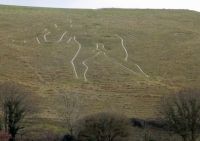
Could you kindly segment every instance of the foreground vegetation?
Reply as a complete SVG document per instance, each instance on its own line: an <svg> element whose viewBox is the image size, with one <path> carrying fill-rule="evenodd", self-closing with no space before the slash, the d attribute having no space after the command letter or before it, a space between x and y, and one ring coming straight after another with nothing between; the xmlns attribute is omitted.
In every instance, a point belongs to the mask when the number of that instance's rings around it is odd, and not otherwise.
<svg viewBox="0 0 200 141"><path fill-rule="evenodd" d="M48 130L42 129L35 125L37 120L34 123L34 118L38 118L36 113L38 112L36 103L29 91L25 91L23 87L17 84L9 82L6 82L0 85L0 116L1 114L0 123L0 139L6 141L25 141L30 140L41 141L132 141L136 140L153 141L157 140L155 133L148 134L144 129L150 127L151 132L153 128L158 131L160 130L167 133L171 132L174 136L177 135L174 139L163 134L158 135L158 141L170 140L182 139L184 141L197 141L200 134L200 94L199 90L182 90L177 94L170 97L163 97L157 110L158 114L156 119L148 119L130 118L119 112L113 112L109 111L85 116L83 117L84 102L78 98L77 93L72 97L62 93L62 102L58 101L57 104L64 109L58 109L61 113L61 118L56 122L62 124L63 129L62 131ZM141 128L142 137L138 132L137 128Z"/></svg>

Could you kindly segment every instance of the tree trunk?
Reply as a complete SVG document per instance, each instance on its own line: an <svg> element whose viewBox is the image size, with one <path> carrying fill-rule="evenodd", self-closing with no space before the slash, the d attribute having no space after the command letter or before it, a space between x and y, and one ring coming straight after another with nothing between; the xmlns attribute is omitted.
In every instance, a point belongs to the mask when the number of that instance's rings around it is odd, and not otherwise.
<svg viewBox="0 0 200 141"><path fill-rule="evenodd" d="M183 141L189 141L187 137L183 136L182 135Z"/></svg>
<svg viewBox="0 0 200 141"><path fill-rule="evenodd" d="M70 131L70 135L73 136L73 129L71 127Z"/></svg>
<svg viewBox="0 0 200 141"><path fill-rule="evenodd" d="M8 127L7 129L8 125L8 122L7 113L8 112L4 111L4 124L5 128L4 126L6 132L8 132Z"/></svg>
<svg viewBox="0 0 200 141"><path fill-rule="evenodd" d="M9 140L10 141L15 141L15 136L16 135L12 136Z"/></svg>

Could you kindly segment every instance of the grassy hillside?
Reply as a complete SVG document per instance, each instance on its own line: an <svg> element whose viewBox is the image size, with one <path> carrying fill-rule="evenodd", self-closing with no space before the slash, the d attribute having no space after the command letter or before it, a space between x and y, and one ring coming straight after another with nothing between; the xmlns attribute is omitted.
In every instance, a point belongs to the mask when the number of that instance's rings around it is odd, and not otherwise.
<svg viewBox="0 0 200 141"><path fill-rule="evenodd" d="M121 111L135 117L150 117L154 115L155 108L160 96L169 94L175 92L181 88L190 87L199 87L200 83L199 67L200 41L200 13L186 10L134 10L112 9L103 9L93 10L37 8L5 6L0 6L0 82L10 80L15 81L25 86L30 88L41 102L40 106L43 110L40 117L48 117L56 118L57 112L55 107L58 104L56 100L60 89L66 89L68 93L76 91L87 98L86 114L92 113L103 110L108 110L112 109Z"/></svg>

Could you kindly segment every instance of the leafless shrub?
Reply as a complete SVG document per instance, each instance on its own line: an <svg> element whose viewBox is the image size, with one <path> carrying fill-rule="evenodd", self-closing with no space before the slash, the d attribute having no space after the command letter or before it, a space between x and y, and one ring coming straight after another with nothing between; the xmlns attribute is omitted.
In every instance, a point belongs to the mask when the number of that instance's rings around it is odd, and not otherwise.
<svg viewBox="0 0 200 141"><path fill-rule="evenodd" d="M130 121L126 116L119 114L111 112L104 112L96 114L89 116L88 116L79 121L78 132L77 131L78 140L83 141L89 141L87 140L96 141L121 141L125 140L128 141L129 134L131 126L131 122Z"/></svg>
<svg viewBox="0 0 200 141"><path fill-rule="evenodd" d="M12 138L9 140L14 141L15 139L15 137L19 130L20 130L26 127L27 117L29 117L34 114L37 110L31 92L26 90L19 85L11 82L6 82L2 84L0 84L0 113L3 118L4 128L4 130L12 135Z"/></svg>
<svg viewBox="0 0 200 141"><path fill-rule="evenodd" d="M81 98L80 93L76 92L70 93L65 92L67 91L61 90L59 96L58 102L59 102L58 110L60 114L60 118L63 125L69 129L71 135L73 136L73 132L76 121L78 120L83 113L84 111L84 107L86 102L86 97L82 96Z"/></svg>
<svg viewBox="0 0 200 141"><path fill-rule="evenodd" d="M196 140L200 134L200 91L198 90L193 90L191 89L185 90L186 89L179 91L179 93L175 95L165 98L162 99L160 105L158 112L159 112L160 117L162 117L166 124L169 129L182 137L184 141L196 141Z"/></svg>

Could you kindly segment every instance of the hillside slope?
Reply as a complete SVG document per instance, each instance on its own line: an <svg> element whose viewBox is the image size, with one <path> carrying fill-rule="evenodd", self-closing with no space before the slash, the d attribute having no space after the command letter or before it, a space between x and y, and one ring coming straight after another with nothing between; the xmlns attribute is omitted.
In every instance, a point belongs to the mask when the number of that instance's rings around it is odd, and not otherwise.
<svg viewBox="0 0 200 141"><path fill-rule="evenodd" d="M57 99L60 89L65 89L68 93L75 92L88 97L86 109L86 114L92 113L102 110L119 110L124 112L131 116L146 117L153 116L157 102L161 96L173 93L181 88L194 87L199 87L200 83L199 67L200 41L200 13L186 10L135 10L113 9L84 10L72 9L31 8L27 7L0 6L0 11L1 15L0 20L0 81L2 82L10 80L15 81L29 88L34 92L36 97L41 101L40 105L43 110L40 116L56 118L56 111L54 107L58 104Z"/></svg>

